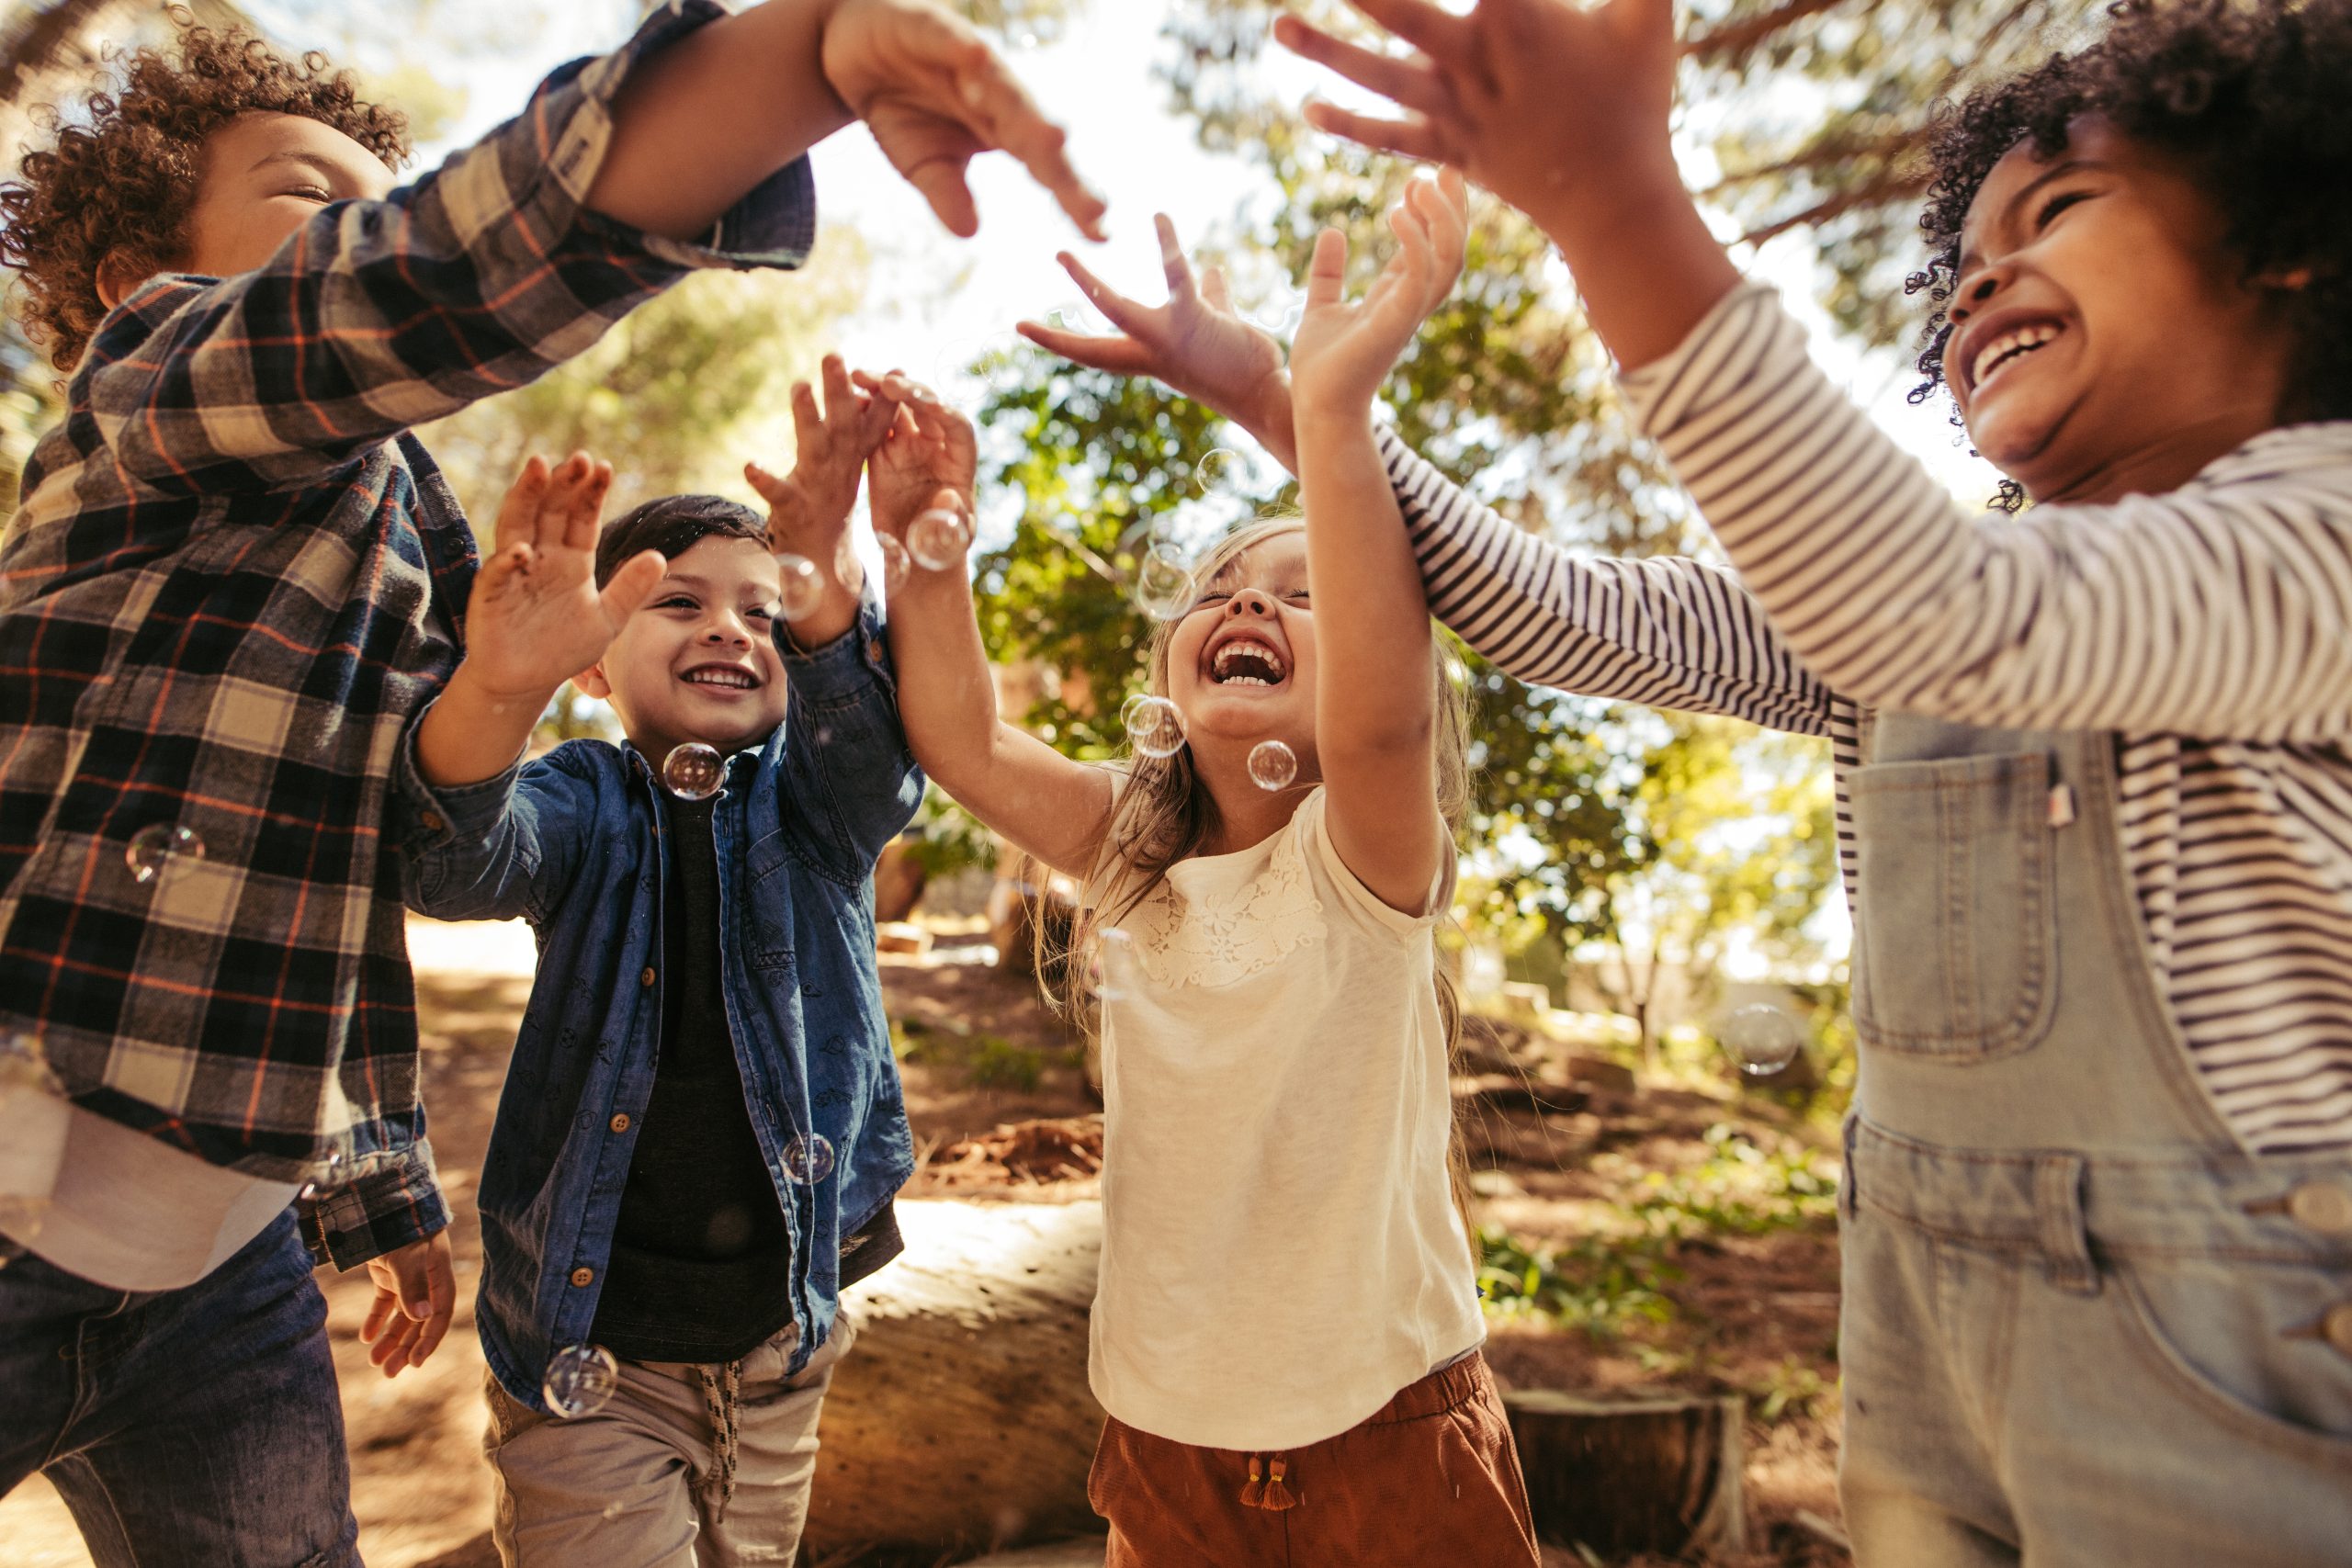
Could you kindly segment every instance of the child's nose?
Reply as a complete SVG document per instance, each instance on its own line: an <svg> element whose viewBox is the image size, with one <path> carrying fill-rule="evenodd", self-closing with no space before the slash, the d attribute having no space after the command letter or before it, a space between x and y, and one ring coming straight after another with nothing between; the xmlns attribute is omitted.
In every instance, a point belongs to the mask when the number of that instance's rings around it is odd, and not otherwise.
<svg viewBox="0 0 2352 1568"><path fill-rule="evenodd" d="M1227 616L1243 614L1270 615L1272 609L1272 601L1257 589L1244 589L1236 592L1227 603Z"/></svg>
<svg viewBox="0 0 2352 1568"><path fill-rule="evenodd" d="M741 621L730 618L707 626L705 634L707 639L718 644L729 643L748 646L751 640L749 630Z"/></svg>

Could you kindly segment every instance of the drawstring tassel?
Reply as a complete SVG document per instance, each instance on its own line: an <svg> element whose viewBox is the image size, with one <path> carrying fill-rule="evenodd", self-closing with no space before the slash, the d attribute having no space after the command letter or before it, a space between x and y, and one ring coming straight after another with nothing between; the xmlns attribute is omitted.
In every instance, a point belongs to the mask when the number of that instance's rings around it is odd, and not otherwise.
<svg viewBox="0 0 2352 1568"><path fill-rule="evenodd" d="M1263 1488L1261 1506L1269 1511L1284 1511L1297 1506L1298 1500L1284 1484L1287 1461L1276 1456L1270 1462L1270 1475Z"/></svg>
<svg viewBox="0 0 2352 1568"><path fill-rule="evenodd" d="M1286 1460L1274 1455L1261 1464L1261 1455L1252 1454L1249 1456L1249 1479L1238 1496L1242 1506L1275 1511L1284 1511L1298 1506L1301 1501L1284 1483L1287 1469Z"/></svg>

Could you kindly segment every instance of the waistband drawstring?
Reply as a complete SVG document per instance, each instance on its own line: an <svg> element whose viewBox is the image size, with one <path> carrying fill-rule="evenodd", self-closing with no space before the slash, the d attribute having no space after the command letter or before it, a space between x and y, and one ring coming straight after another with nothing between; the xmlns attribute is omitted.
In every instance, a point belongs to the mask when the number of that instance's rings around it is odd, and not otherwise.
<svg viewBox="0 0 2352 1568"><path fill-rule="evenodd" d="M1249 1457L1249 1479L1238 1497L1244 1506L1261 1508L1270 1511L1283 1511L1303 1504L1303 1496L1295 1495L1284 1483L1287 1468L1286 1457L1279 1453L1262 1456L1264 1478L1261 1483L1261 1455L1252 1453Z"/></svg>
<svg viewBox="0 0 2352 1568"><path fill-rule="evenodd" d="M712 1426L711 1469L703 1484L706 1494L716 1489L717 1496L711 1517L714 1524L723 1519L734 1490L738 1460L739 1409L741 1361L738 1359L718 1366L698 1363L695 1368Z"/></svg>

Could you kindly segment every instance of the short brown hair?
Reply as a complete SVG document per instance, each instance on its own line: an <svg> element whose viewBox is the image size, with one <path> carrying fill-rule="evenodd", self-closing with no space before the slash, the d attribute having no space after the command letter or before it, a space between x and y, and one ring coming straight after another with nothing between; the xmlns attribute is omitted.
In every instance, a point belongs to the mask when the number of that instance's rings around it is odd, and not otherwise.
<svg viewBox="0 0 2352 1568"><path fill-rule="evenodd" d="M46 347L60 371L73 368L107 310L97 290L97 272L110 259L143 277L176 265L196 197L205 141L211 132L247 112L274 112L310 118L343 132L394 169L410 155L406 119L399 111L360 100L356 79L315 51L291 61L249 32L184 26L170 51L141 48L124 62L119 87L102 84L86 99L86 124L61 125L53 146L26 155L19 177L0 186L0 264L20 271L25 289L19 313L28 337Z"/></svg>

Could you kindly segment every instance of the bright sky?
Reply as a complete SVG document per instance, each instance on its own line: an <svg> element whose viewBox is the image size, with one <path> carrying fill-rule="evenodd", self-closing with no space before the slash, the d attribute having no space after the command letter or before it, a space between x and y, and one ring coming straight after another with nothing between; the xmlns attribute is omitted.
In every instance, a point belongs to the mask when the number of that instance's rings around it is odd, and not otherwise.
<svg viewBox="0 0 2352 1568"><path fill-rule="evenodd" d="M1230 242L1246 206L1265 201L1271 184L1244 158L1210 156L1195 145L1190 122L1170 112L1166 87L1151 74L1164 6L1150 0L1072 0L1073 17L1060 42L1012 49L1015 67L1046 112L1068 128L1080 168L1110 199L1109 243L1089 247L1048 199L1008 158L986 157L973 170L982 231L970 243L948 236L860 129L832 138L814 153L823 220L854 227L874 253L866 309L844 325L839 347L854 365L899 366L939 382L993 342L1010 342L1014 321L1080 301L1053 253L1071 247L1114 287L1153 301L1162 295L1151 214L1168 210L1189 246L1215 233ZM1809 260L1801 239L1791 236L1748 265L1776 284L1814 333L1817 356L1892 434L1967 501L1981 501L1992 489L1992 471L1957 447L1943 407L1911 408L1901 396L1912 379L1904 355L1859 355L1832 337L1812 299ZM638 8L625 0L555 0L540 8L548 19L513 46L434 63L437 77L466 91L468 110L444 141L422 150L426 167L515 111L545 71L575 55L611 47L626 36ZM336 9L296 0L259 0L251 9L282 39L347 53L356 40L306 22L304 11ZM1345 101L1346 86L1269 47L1265 79L1284 102L1321 91ZM515 0L463 0L462 15L492 26Z"/></svg>

